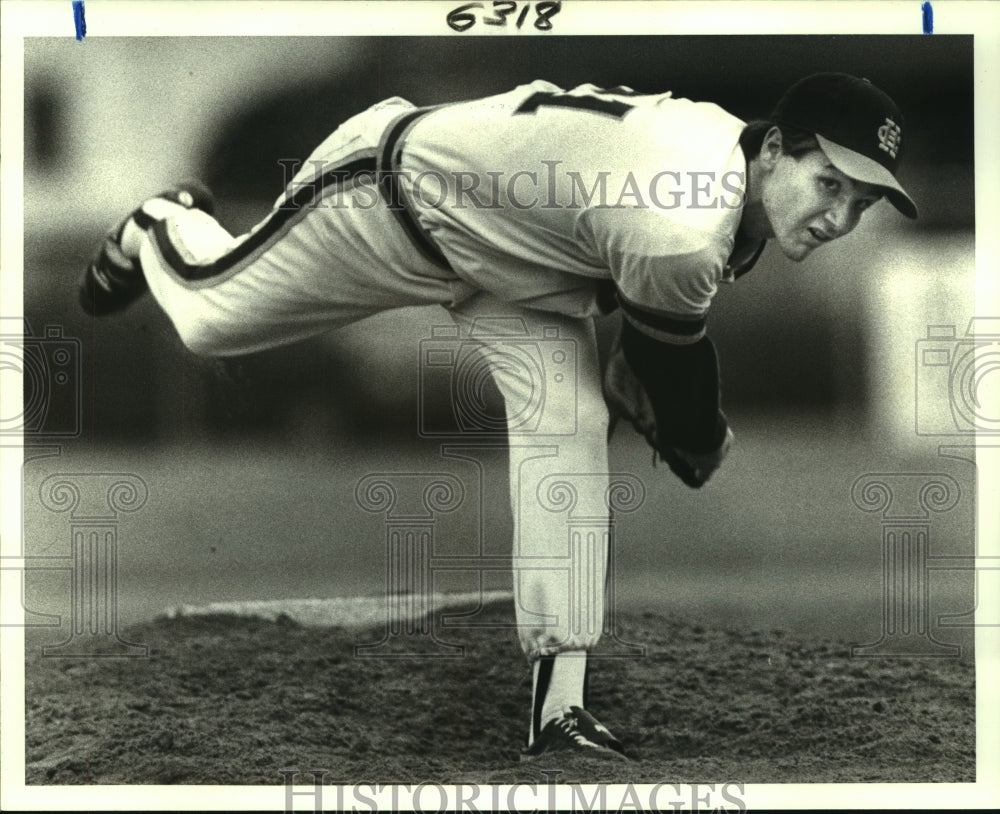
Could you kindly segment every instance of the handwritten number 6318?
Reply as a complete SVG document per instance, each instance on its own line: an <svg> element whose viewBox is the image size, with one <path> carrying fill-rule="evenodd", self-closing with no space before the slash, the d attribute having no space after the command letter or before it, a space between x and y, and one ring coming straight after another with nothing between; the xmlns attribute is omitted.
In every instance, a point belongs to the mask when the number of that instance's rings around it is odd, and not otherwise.
<svg viewBox="0 0 1000 814"><path fill-rule="evenodd" d="M463 32L471 28L477 21L477 15L470 10L484 8L486 4L479 2L473 2L458 7L447 15L447 23L454 31ZM482 21L484 25L499 26L507 26L509 17L516 13L520 4L511 0L495 0L491 4L493 16L483 16ZM544 0L535 4L536 19L533 26L538 30L545 31L553 29L551 18L561 10L561 0ZM520 30L531 9L531 3L524 3L516 19L516 28Z"/></svg>

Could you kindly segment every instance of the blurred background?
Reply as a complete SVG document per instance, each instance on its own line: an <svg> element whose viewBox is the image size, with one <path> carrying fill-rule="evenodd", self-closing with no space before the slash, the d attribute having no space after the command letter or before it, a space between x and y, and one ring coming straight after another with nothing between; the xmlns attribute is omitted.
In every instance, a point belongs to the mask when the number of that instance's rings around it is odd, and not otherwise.
<svg viewBox="0 0 1000 814"><path fill-rule="evenodd" d="M354 495L357 481L372 472L450 472L466 485L466 502L434 531L441 551L503 555L510 551L505 452L493 447L463 457L416 433L423 411L448 409L448 393L429 393L421 406L419 343L448 318L433 308L386 313L328 336L226 363L198 359L184 350L168 321L149 297L122 316L93 322L76 305L77 280L102 234L141 200L183 178L203 178L219 196L218 220L236 234L263 218L285 181L281 159L304 159L340 122L382 98L399 94L420 106L477 97L541 77L567 87L586 82L717 102L743 119L763 117L787 85L813 71L844 71L867 77L895 97L906 117L902 180L922 211L914 224L883 203L869 212L856 232L801 264L789 263L770 247L752 273L717 295L709 327L722 359L724 404L737 433L738 448L710 486L695 494L652 465L645 444L623 427L611 443L612 470L637 474L647 489L643 508L618 520L615 579L617 605L705 614L722 624L782 628L872 641L881 620L881 517L854 506L850 486L865 472L946 473L962 487L956 508L933 517L932 554L971 555L974 547L974 469L970 451L940 456L939 444L968 447L970 426L955 411L952 367L924 365L923 350L964 349L974 305L973 49L971 36L634 37L418 38L170 38L30 39L25 41L24 316L35 339L25 344L43 360L40 383L26 380L26 438L59 444L59 454L27 461L24 471L25 552L35 556L66 556L68 520L41 507L37 486L51 472L131 472L145 480L151 496L142 511L121 520L120 607L123 622L145 618L181 602L363 594L384 591L386 520L361 509ZM970 572L941 572L932 581L933 614L968 612L974 604ZM26 604L33 613L62 613L69 575L29 573ZM61 387L47 387L56 349L78 355L79 367ZM474 589L480 575L439 575L440 589ZM510 587L509 572L485 575L486 587ZM3 303L5 336L15 333L11 303ZM937 631L947 641L968 640L967 629Z"/></svg>

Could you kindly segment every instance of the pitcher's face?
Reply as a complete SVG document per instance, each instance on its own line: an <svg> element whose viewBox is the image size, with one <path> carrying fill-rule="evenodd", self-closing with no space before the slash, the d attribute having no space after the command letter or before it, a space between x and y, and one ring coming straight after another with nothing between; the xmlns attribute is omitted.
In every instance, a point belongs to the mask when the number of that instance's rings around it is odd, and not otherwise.
<svg viewBox="0 0 1000 814"><path fill-rule="evenodd" d="M761 201L774 238L785 255L792 260L801 261L820 246L847 234L857 226L864 211L883 196L880 188L850 178L835 167L821 150L817 149L796 157L783 154L775 158L763 180Z"/></svg>

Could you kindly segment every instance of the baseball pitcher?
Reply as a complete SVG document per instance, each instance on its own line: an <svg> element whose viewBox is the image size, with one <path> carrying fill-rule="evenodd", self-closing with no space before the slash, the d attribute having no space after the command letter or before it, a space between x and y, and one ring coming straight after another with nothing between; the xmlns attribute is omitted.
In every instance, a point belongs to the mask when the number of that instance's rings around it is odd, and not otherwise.
<svg viewBox="0 0 1000 814"><path fill-rule="evenodd" d="M563 749L610 760L626 760L622 744L586 709L587 654L602 632L607 539L588 540L568 570L564 521L539 503L539 486L555 473L574 486L577 515L607 519L609 416L630 421L684 484L701 488L723 462L735 438L720 404L718 359L705 325L717 287L750 271L769 240L795 261L855 229L866 209L884 197L906 216L916 218L915 205L896 179L905 140L903 117L894 102L871 82L847 74L810 75L790 88L767 119L745 123L712 103L585 85L568 90L540 80L488 98L421 109L400 98L388 98L345 122L313 151L265 218L247 234L235 238L212 217L212 196L198 184L183 185L145 201L105 238L83 278L80 303L94 316L118 312L149 289L193 353L228 357L291 343L394 307L444 305L463 339L479 348L505 401L512 438L521 405L538 398L538 382L502 362L503 330L477 331L483 323L524 326L539 341L553 330L576 346L576 386L546 389L542 418L526 443L511 443L510 467L515 603L521 644L533 670L533 699L522 760ZM599 366L593 319L620 309L622 328L604 372Z"/></svg>

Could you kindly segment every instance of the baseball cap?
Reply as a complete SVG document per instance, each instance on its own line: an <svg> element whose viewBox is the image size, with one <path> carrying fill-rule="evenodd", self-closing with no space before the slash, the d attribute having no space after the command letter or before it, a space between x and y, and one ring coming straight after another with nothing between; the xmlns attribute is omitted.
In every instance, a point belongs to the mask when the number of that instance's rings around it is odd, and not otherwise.
<svg viewBox="0 0 1000 814"><path fill-rule="evenodd" d="M896 179L904 142L904 127L902 113L892 99L868 80L841 73L818 73L804 78L791 87L778 102L770 118L776 123L791 126L814 134L820 147L835 167L850 178L881 187L889 201L903 214L912 219L917 217L917 209L913 201Z"/></svg>

